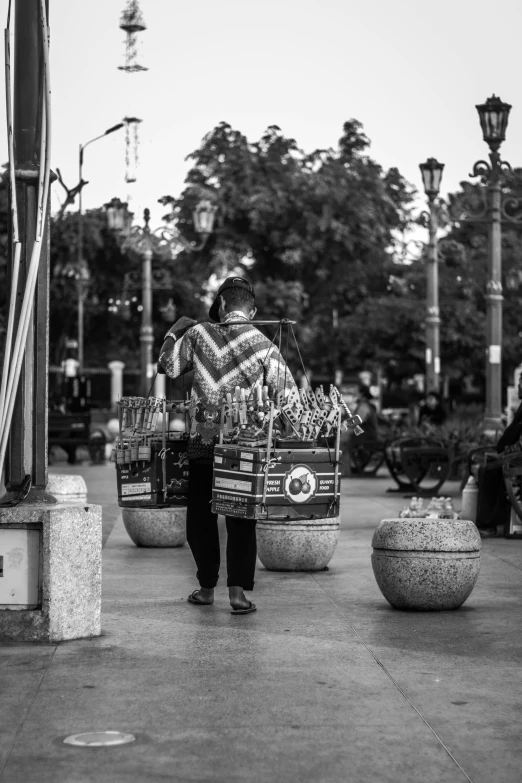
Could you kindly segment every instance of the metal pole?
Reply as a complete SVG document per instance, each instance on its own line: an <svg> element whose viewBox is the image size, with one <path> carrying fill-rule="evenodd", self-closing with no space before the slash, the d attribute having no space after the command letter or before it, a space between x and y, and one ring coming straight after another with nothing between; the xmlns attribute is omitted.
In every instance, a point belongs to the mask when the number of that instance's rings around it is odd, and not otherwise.
<svg viewBox="0 0 522 783"><path fill-rule="evenodd" d="M437 246L438 210L434 195L429 197L429 239L426 270L427 276L427 291L425 328L426 332L426 392L439 391L440 381L440 319L438 297L438 265Z"/></svg>
<svg viewBox="0 0 522 783"><path fill-rule="evenodd" d="M82 144L79 147L79 178L80 188L79 192L78 225L78 235L76 284L78 304L78 374L82 376L84 363L84 318L83 285L82 273L83 265L83 223L82 200L82 189L81 185L82 181L83 151Z"/></svg>
<svg viewBox="0 0 522 783"><path fill-rule="evenodd" d="M492 153L492 171L488 190L489 204L488 245L488 280L486 288L487 315L486 324L487 355L486 360L486 409L484 425L484 429L502 429L501 386L501 354L502 332L502 293L501 270L502 263L501 252L501 185L497 162Z"/></svg>
<svg viewBox="0 0 522 783"><path fill-rule="evenodd" d="M152 288L151 281L152 259L153 253L150 247L143 250L142 275L142 322L140 330L141 362L141 380L142 396L146 396L150 387L153 375L153 344L152 307Z"/></svg>
<svg viewBox="0 0 522 783"><path fill-rule="evenodd" d="M48 328L49 320L49 210L45 216L40 265L36 285L34 310L29 330L10 434L6 475L6 490L16 492L24 483L27 476L31 477L32 488L24 503L56 503L55 499L46 491L47 477ZM14 26L14 114L13 121L16 187L18 200L22 249L14 327L18 326L21 305L27 280L28 268L36 233L36 216L42 112L43 83L42 74L43 47L39 0L19 0L15 5Z"/></svg>

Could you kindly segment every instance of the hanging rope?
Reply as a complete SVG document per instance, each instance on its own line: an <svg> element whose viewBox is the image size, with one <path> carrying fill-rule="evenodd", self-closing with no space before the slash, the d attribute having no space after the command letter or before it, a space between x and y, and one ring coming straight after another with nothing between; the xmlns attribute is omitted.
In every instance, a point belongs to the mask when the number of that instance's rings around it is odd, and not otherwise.
<svg viewBox="0 0 522 783"><path fill-rule="evenodd" d="M293 336L299 358L300 359L303 370L308 386L312 387L311 386L310 381L306 372L306 370L301 354L295 334L294 330L292 325L290 325L290 328L292 332L292 336Z"/></svg>

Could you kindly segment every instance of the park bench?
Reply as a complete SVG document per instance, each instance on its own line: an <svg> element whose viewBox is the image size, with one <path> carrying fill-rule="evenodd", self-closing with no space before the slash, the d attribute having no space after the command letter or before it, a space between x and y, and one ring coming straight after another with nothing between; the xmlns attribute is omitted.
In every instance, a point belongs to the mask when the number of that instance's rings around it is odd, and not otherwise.
<svg viewBox="0 0 522 783"><path fill-rule="evenodd" d="M406 436L391 441L385 448L385 459L389 472L398 486L398 491L420 495L435 495L447 479L450 472L453 457L451 447L442 440L429 437L419 436L410 437Z"/></svg>
<svg viewBox="0 0 522 783"><path fill-rule="evenodd" d="M50 411L48 418L48 446L49 450L55 445L59 446L67 452L69 464L76 464L76 449L80 446L87 447L92 462L98 464L105 460L105 446L107 438L103 428L97 425L91 426L91 413L63 413L59 411Z"/></svg>

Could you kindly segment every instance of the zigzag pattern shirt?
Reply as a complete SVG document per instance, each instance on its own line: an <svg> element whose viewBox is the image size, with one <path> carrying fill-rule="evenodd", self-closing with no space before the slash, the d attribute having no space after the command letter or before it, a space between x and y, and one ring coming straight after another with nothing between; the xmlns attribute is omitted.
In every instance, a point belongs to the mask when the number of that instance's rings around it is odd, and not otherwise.
<svg viewBox="0 0 522 783"><path fill-rule="evenodd" d="M188 450L188 459L212 459L215 445L218 440L222 405L228 392L233 394L237 386L246 390L248 396L254 385L268 385L270 399L274 398L278 391L295 389L295 382L277 347L268 339L240 312L231 312L225 317L224 324L228 321L244 320L245 324L228 326L209 323L199 324L189 329L171 348L160 355L160 362L171 379L190 371L195 371L189 411L190 431Z"/></svg>

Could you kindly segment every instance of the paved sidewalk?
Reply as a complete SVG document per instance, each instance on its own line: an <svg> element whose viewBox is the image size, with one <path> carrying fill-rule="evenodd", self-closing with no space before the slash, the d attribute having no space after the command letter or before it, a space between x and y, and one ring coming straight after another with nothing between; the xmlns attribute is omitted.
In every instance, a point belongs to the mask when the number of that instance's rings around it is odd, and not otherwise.
<svg viewBox="0 0 522 783"><path fill-rule="evenodd" d="M521 717L522 541L485 540L481 575L472 596L461 610L445 613L401 613L390 608L376 586L370 563L372 531L381 518L394 514L406 503L401 495L386 494L391 479L344 480L342 532L329 572L314 573L269 573L259 566L254 596L259 612L243 617L231 617L223 579L214 607L194 607L185 598L195 586L193 564L188 547L174 550L137 549L130 541L118 515L113 493L114 468L65 467L57 464L52 471L82 473L88 483L90 503L104 499L105 531L102 638L51 645L5 645L0 652L0 783L140 783L166 781L373 783L460 783L518 783L522 766ZM135 744L107 749L70 748L61 743L66 734L99 729L125 730L138 735ZM443 491L457 497L457 485L448 484Z"/></svg>

